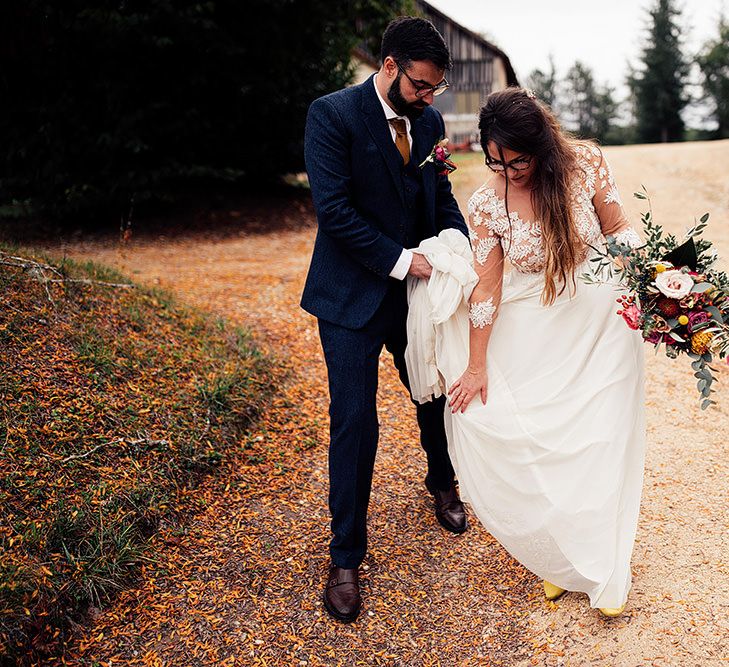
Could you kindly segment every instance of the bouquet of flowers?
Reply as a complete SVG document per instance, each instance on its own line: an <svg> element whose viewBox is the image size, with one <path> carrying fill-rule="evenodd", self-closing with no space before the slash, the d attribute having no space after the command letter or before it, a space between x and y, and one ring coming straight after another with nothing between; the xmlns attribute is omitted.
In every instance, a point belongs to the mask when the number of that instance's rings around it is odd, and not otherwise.
<svg viewBox="0 0 729 667"><path fill-rule="evenodd" d="M451 155L447 150L449 139L444 137L435 144L431 152L419 166L422 169L427 163L432 162L436 169L438 175L447 175L457 169L456 165L449 159Z"/></svg>
<svg viewBox="0 0 729 667"><path fill-rule="evenodd" d="M631 329L640 331L644 340L659 349L662 345L668 357L675 358L684 353L691 358L703 410L716 402L710 398L716 370L710 366L715 356L724 359L729 351L729 278L726 273L713 269L718 256L710 241L700 238L710 216L707 212L686 234L685 240L679 243L674 235L664 233L662 227L654 222L647 193L639 192L634 196L649 202L649 211L641 216L646 240L644 245L634 248L616 241L616 237L608 236L604 249L595 249L597 254L591 261L596 264L592 272L581 277L587 283L602 282L601 276L617 276L629 293L617 298L621 308L617 311Z"/></svg>

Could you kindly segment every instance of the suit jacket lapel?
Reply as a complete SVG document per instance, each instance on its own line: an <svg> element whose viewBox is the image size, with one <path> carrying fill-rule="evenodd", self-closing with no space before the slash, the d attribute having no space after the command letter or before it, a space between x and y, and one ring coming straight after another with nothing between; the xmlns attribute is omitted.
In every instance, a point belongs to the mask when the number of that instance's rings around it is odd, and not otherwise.
<svg viewBox="0 0 729 667"><path fill-rule="evenodd" d="M429 155L433 148L434 143L432 130L429 121L422 116L411 123L411 132L413 139L412 155L416 166L420 165L425 158Z"/></svg>
<svg viewBox="0 0 729 667"><path fill-rule="evenodd" d="M411 132L413 139L412 156L416 169L425 160L432 150L436 140L434 130L425 116L422 116L411 124ZM426 164L422 170L422 180L426 214L429 218L433 218L434 210L432 204L434 201L436 177L433 172L434 168L432 164Z"/></svg>
<svg viewBox="0 0 729 667"><path fill-rule="evenodd" d="M397 188L401 201L405 203L401 173L401 158L393 140L391 132L380 102L374 88L373 76L362 85L362 106L365 124L382 154Z"/></svg>

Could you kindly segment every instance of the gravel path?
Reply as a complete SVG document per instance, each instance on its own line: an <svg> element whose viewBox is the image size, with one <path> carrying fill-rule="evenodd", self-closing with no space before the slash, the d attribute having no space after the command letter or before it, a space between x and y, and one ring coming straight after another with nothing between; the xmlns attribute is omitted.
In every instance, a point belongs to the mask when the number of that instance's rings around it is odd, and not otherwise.
<svg viewBox="0 0 729 667"><path fill-rule="evenodd" d="M634 584L625 616L609 622L588 608L585 596L570 594L555 604L543 601L537 579L512 560L479 524L460 538L446 533L436 525L423 484L424 462L417 443L414 416L388 358L383 356L380 393L381 444L376 467L370 524L371 548L364 569L364 611L360 621L347 627L329 621L320 602L328 536L326 501L326 380L314 320L297 307L313 239L310 210L306 209L292 217L310 221L304 227L285 224L266 234L267 217L229 211L230 220L247 219L242 232L189 232L176 236L142 235L123 251L105 242L66 245L64 252L118 266L141 282L172 288L179 297L252 327L263 344L288 363L293 374L252 439L268 456L263 463L242 446L239 471L232 479L211 479L206 483L220 490L214 502L198 517L180 543L164 543L158 565L147 567L138 588L122 595L68 648L64 664L139 665L641 665L719 665L729 663L729 482L726 441L729 398L726 368L721 367L717 407L701 413L688 365L648 354L648 451L643 504L634 559ZM729 164L729 141L669 146L621 147L607 150L626 204L637 221L641 203L628 196L643 183L651 195L656 220L677 233L707 210L713 214L707 234L729 258L729 185L719 166ZM485 175L476 157L453 175L461 207Z"/></svg>

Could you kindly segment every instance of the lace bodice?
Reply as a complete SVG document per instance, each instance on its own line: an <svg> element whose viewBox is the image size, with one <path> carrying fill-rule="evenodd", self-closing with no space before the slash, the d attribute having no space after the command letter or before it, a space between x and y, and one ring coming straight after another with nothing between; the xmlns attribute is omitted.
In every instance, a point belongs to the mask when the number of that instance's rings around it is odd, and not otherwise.
<svg viewBox="0 0 729 667"><path fill-rule="evenodd" d="M474 255L474 265L480 279L472 297L471 321L474 327L481 328L492 323L500 296L504 257L508 258L515 270L524 273L539 273L545 269L545 254L542 236L542 227L539 221L525 221L514 208L510 207L508 218L504 200L492 188L485 184L474 193L468 203L468 227ZM585 245L585 258L589 247L599 244L603 236L616 235L620 241L633 245L639 244L641 240L629 224L609 165L598 147L587 143L576 146L578 167L572 181L569 197L573 208L577 230Z"/></svg>
<svg viewBox="0 0 729 667"><path fill-rule="evenodd" d="M511 225L508 218L504 200L496 194L494 189L484 185L473 194L468 204L470 234L476 262L483 265L494 247L500 244L516 270L527 273L534 273L543 271L545 260L540 221L528 222L523 220L517 211L510 209ZM593 201L598 187L605 205L615 204L615 214L619 215L622 223L625 219L619 194L611 170L598 147L587 144L577 146L578 164L580 168L573 180L570 199L574 207L576 227L586 245L593 245L598 242L603 233L600 219Z"/></svg>

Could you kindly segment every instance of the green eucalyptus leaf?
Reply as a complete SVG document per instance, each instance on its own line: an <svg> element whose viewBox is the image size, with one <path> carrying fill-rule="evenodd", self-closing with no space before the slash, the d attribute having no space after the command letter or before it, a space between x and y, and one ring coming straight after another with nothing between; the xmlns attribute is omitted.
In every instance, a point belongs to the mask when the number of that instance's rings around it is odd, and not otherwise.
<svg viewBox="0 0 729 667"><path fill-rule="evenodd" d="M720 324L724 322L724 318L718 308L714 306L704 306L704 310L711 315L711 317L715 320Z"/></svg>

